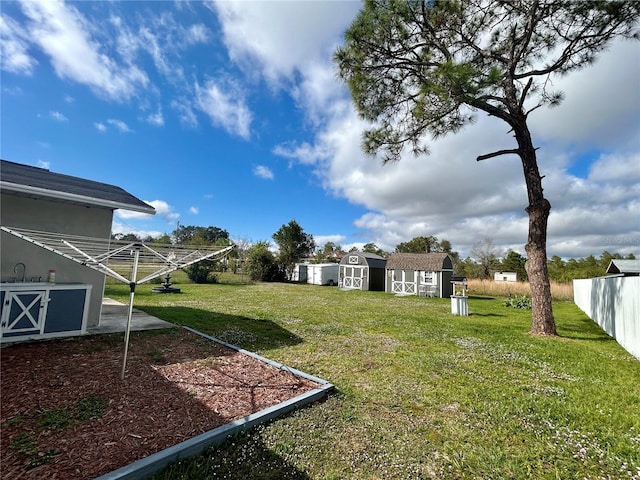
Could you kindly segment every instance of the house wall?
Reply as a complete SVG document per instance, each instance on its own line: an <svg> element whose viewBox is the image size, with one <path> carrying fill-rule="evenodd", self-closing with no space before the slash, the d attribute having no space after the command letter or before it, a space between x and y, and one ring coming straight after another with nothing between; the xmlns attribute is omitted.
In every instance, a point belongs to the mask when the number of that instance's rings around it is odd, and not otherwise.
<svg viewBox="0 0 640 480"><path fill-rule="evenodd" d="M82 206L70 203L52 201L2 194L0 198L0 218L3 226L100 238L110 238L113 212L109 209ZM42 278L45 282L50 269L56 270L56 283L75 282L93 285L90 301L87 323L88 327L97 326L99 322L104 288L105 276L101 273L90 269L35 245L30 244L5 232L1 232L0 242L0 280L5 281L13 279L15 265L20 262L26 265L26 280Z"/></svg>
<svg viewBox="0 0 640 480"><path fill-rule="evenodd" d="M608 334L614 338L624 348L633 355L640 359L640 294L640 277L602 277L590 279L579 279L573 281L574 301L579 308L583 311Z"/></svg>

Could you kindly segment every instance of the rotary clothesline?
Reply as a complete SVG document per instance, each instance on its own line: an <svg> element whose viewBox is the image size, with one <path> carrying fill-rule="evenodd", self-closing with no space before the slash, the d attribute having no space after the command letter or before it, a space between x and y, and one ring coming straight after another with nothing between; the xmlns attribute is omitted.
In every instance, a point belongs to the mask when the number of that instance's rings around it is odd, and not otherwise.
<svg viewBox="0 0 640 480"><path fill-rule="evenodd" d="M234 247L192 245L146 244L142 242L123 241L34 230L12 227L0 226L0 229L15 236L82 265L100 272L127 284L131 283L142 284L171 272L207 259L226 256ZM138 263L145 271L146 276L138 280L130 275L132 258L135 250L139 251Z"/></svg>
<svg viewBox="0 0 640 480"><path fill-rule="evenodd" d="M130 297L125 338L125 348L121 375L123 379L125 373L135 290L135 286L204 260L221 258L229 254L235 245L223 247L215 246L161 244L146 244L142 242L134 242L105 239L52 232L48 232L12 227L0 226L0 230L82 265L102 273L130 286ZM139 280L137 278L139 268L144 268L147 275ZM129 278L125 276L128 272Z"/></svg>

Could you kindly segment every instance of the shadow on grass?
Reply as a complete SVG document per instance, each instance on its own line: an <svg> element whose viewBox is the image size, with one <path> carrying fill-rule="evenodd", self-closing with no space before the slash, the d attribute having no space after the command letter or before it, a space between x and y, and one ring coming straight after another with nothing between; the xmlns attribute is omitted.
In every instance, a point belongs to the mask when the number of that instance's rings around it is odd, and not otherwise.
<svg viewBox="0 0 640 480"><path fill-rule="evenodd" d="M471 295L467 298L469 298L469 300L475 300L473 301L480 300L484 300L482 301L489 300L495 300L495 297L485 296L479 296Z"/></svg>
<svg viewBox="0 0 640 480"><path fill-rule="evenodd" d="M222 478L232 480L242 480L258 478L262 480L311 480L310 476L289 462L274 450L267 447L259 436L243 433L229 439L218 446L212 447L199 456L175 462L153 476L151 480L173 480L177 479L192 480L207 480L213 478ZM288 443L282 443L278 449L285 455L295 447Z"/></svg>
<svg viewBox="0 0 640 480"><path fill-rule="evenodd" d="M269 320L252 318L179 306L142 306L135 307L161 319L175 324L188 326L198 331L209 335L231 344L251 351L262 350L291 346L302 343L302 339L279 325Z"/></svg>

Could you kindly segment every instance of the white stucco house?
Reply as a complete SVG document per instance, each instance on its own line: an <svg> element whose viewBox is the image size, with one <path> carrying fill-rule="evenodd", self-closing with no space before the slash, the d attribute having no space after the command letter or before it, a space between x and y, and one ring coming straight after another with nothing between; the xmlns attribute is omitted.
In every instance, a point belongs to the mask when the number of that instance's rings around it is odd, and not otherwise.
<svg viewBox="0 0 640 480"><path fill-rule="evenodd" d="M87 328L99 325L105 281L104 274L42 248L3 230L0 239L0 282L2 339L50 337L81 333ZM0 224L4 227L90 238L110 239L114 210L121 209L154 215L154 208L121 188L116 186L53 172L46 169L0 160ZM49 283L49 273L55 270L55 283Z"/></svg>

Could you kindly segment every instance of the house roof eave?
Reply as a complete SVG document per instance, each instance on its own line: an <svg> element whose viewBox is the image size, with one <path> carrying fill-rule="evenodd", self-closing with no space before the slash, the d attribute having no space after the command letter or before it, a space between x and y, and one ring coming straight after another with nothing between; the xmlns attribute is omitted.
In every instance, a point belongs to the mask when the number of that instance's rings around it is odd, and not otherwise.
<svg viewBox="0 0 640 480"><path fill-rule="evenodd" d="M104 207L112 209L120 209L153 215L156 213L155 208L143 202L136 204L120 202L105 199L66 192L53 190L27 185L22 185L10 182L0 181L0 191L8 193L13 193L65 201L69 201L75 203L85 204Z"/></svg>

